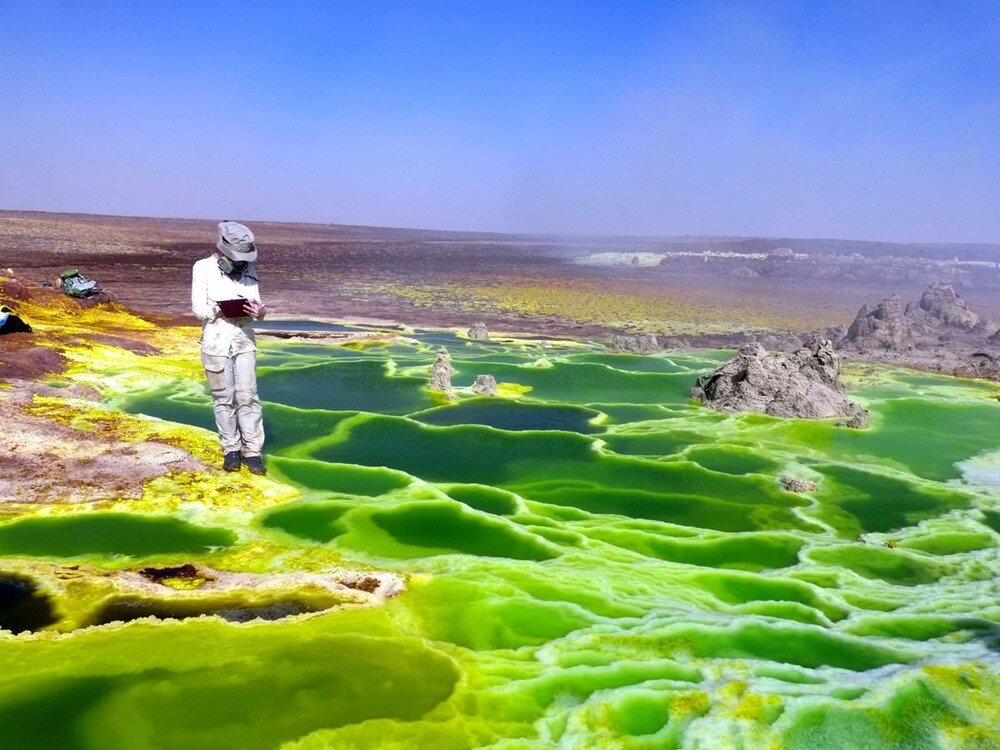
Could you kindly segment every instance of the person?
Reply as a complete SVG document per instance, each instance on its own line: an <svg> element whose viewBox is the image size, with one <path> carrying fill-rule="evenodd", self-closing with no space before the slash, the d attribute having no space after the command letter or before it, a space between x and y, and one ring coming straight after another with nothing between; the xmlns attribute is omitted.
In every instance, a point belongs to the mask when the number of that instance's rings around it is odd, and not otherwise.
<svg viewBox="0 0 1000 750"><path fill-rule="evenodd" d="M224 457L223 470L237 472L243 464L254 474L266 474L262 453L265 435L256 379L256 346L252 322L264 318L265 310L259 293L257 263L258 252L252 230L232 220L218 223L216 252L193 265L191 301L193 314L202 322L201 357L211 394L217 428ZM242 317L225 317L218 302L245 298Z"/></svg>

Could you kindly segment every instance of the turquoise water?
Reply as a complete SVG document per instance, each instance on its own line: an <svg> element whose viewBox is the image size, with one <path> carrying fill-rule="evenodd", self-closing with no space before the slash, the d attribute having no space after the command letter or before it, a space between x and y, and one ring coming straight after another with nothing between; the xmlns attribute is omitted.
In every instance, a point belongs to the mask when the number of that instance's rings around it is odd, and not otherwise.
<svg viewBox="0 0 1000 750"><path fill-rule="evenodd" d="M55 652L26 647L16 655L35 693L0 693L0 719L18 736L30 716L73 707L42 747L113 747L175 747L368 747L623 748L706 747L873 748L996 747L999 738L996 580L1000 520L997 489L981 479L1000 473L1000 407L990 386L885 370L858 382L853 393L872 410L872 428L856 432L827 423L715 414L686 400L691 383L724 355L713 352L641 357L613 355L589 348L475 342L440 333L417 335L414 343L347 351L316 344L266 343L259 368L273 475L302 488L304 498L243 517L208 514L201 536L231 529L233 551L263 542L288 553L333 550L346 562L413 575L406 591L379 610L342 612L245 628L209 620L127 626L64 637L58 654L88 654L69 683L50 680ZM128 410L198 426L212 426L203 384L176 380L112 400ZM49 532L25 538L12 523L0 528L0 552L20 555L135 554L134 545L79 542ZM461 398L445 405L423 389L436 346L450 348ZM176 544L188 559L199 560L201 537L166 525L140 544ZM482 372L525 392L514 399L482 399L462 391ZM787 472L819 483L816 493L789 494L777 482Z"/></svg>

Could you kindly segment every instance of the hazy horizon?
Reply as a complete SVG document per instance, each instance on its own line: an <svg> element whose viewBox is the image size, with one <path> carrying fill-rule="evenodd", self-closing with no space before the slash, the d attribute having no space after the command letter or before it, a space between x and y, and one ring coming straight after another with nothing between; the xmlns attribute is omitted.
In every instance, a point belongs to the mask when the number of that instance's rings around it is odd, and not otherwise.
<svg viewBox="0 0 1000 750"><path fill-rule="evenodd" d="M259 224L311 225L319 227L342 227L394 231L417 231L430 233L524 237L535 239L604 240L626 239L649 241L718 241L765 240L803 242L834 242L912 246L968 246L1000 248L1000 242L967 242L946 240L924 241L897 241L866 237L814 237L794 236L786 234L762 235L681 234L671 235L597 233L583 234L542 232L497 231L469 229L459 229L437 226L419 227L285 219L269 217L169 216L157 216L137 214L124 214L0 207L0 215L7 213L23 213L160 221L195 221L214 222L225 219L238 220L253 226Z"/></svg>
<svg viewBox="0 0 1000 750"><path fill-rule="evenodd" d="M635 3L611 8L595 3L511 3L500 6L387 3L377 5L305 4L288 10L226 2L184 9L93 3L69 7L7 0L0 13L0 208L168 218L229 218L513 234L578 236L802 238L904 243L1000 243L1000 144L1000 6L970 3L944 8L934 3Z"/></svg>

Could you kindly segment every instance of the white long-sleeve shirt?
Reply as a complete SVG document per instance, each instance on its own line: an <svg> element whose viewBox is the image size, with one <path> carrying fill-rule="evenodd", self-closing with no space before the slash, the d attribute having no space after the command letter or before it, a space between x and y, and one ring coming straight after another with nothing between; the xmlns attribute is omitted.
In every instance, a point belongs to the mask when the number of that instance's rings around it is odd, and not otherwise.
<svg viewBox="0 0 1000 750"><path fill-rule="evenodd" d="M249 316L231 319L227 318L214 318L218 310L217 302L243 297L249 300L261 301L257 280L245 275L238 282L221 272L215 255L195 262L193 267L191 300L193 313L203 324L201 348L204 353L215 356L229 356L256 349L254 333L252 327L253 318Z"/></svg>

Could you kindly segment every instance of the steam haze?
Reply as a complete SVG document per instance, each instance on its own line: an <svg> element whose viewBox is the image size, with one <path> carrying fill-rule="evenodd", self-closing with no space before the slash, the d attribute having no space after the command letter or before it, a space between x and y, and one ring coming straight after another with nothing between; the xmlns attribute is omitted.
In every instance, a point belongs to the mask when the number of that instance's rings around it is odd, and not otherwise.
<svg viewBox="0 0 1000 750"><path fill-rule="evenodd" d="M1000 242L1000 6L993 3L433 3L295 4L293 8L216 3L200 6L7 1L0 10L0 208L169 216L290 220L491 231L670 235L687 234L841 237L901 241Z"/></svg>

